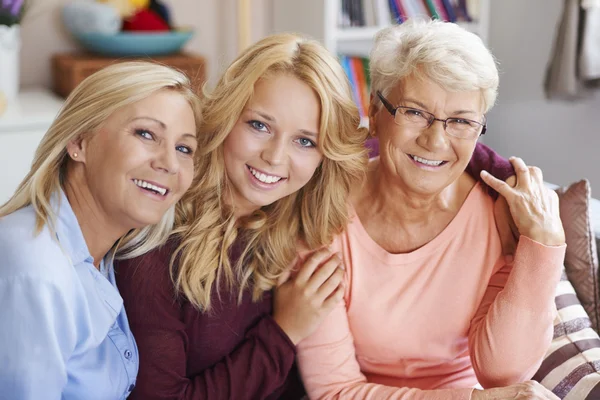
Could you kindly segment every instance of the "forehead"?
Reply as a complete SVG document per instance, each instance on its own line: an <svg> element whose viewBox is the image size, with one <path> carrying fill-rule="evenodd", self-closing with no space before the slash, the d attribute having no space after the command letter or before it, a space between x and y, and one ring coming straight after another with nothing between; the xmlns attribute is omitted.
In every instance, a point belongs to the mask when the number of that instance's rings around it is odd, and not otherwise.
<svg viewBox="0 0 600 400"><path fill-rule="evenodd" d="M484 109L484 104L482 92L478 90L452 91L445 88L427 77L410 75L399 82L392 90L393 98L398 101L404 101L408 100L417 101L428 108L437 108L441 107L448 112L460 110L470 111L478 113L483 113Z"/></svg>
<svg viewBox="0 0 600 400"><path fill-rule="evenodd" d="M277 119L282 118L286 118L305 125L303 128L309 128L314 130L319 125L321 109L319 97L315 91L306 83L293 75L284 73L281 73L258 80L255 85L253 94L246 105L246 108L256 109L271 114Z"/></svg>
<svg viewBox="0 0 600 400"><path fill-rule="evenodd" d="M125 122L139 116L145 116L155 118L159 120L166 120L173 119L180 111L193 113L191 105L185 97L180 93L174 90L162 89L138 101L126 105L116 110L107 118L106 123L120 123Z"/></svg>

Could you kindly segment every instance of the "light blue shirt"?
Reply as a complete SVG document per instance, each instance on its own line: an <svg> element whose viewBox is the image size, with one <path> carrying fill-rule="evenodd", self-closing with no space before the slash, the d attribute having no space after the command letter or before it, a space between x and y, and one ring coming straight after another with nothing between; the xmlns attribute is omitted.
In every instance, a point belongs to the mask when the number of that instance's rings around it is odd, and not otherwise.
<svg viewBox="0 0 600 400"><path fill-rule="evenodd" d="M63 192L51 202L57 210L60 199L55 237L46 226L39 235L34 236L35 216L33 208L29 206L0 219L0 399L39 400L69 399L102 400L125 399L133 389L139 365L138 351L128 323L122 299L116 287L112 262L102 263L101 272L94 266L76 217Z"/></svg>

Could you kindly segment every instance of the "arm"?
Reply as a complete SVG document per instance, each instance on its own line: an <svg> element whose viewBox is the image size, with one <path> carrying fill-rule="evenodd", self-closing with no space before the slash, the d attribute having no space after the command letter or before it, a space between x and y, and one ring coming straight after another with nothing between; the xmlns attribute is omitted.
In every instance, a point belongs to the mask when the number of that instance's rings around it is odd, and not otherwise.
<svg viewBox="0 0 600 400"><path fill-rule="evenodd" d="M0 397L5 395L15 399L31 400L40 399L61 399L63 389L67 382L66 364L76 344L76 328L71 315L70 304L59 289L51 283L42 281L25 276L19 276L0 280L0 319L2 327L0 331L0 358L2 366L0 370Z"/></svg>
<svg viewBox="0 0 600 400"><path fill-rule="evenodd" d="M294 362L295 349L287 337L270 317L266 316L247 332L245 338L236 349L214 365L195 376L187 377L186 370L189 343L180 305L176 300L168 272L169 252L165 250L148 254L138 259L119 263L118 282L140 353L140 367L136 386L131 399L263 399L283 385Z"/></svg>
<svg viewBox="0 0 600 400"><path fill-rule="evenodd" d="M553 321L556 311L554 303L555 290L560 278L561 268L566 246L545 246L526 237L522 236L518 244L514 260L511 264L506 264L492 276L482 301L472 321L469 336L469 342L472 362L479 381L485 387L505 386L530 379L539 367L552 339L553 333Z"/></svg>
<svg viewBox="0 0 600 400"><path fill-rule="evenodd" d="M485 386L495 386L510 383L530 377L539 366L552 338L552 324L555 312L554 299L555 290L559 280L566 248L564 231L560 219L557 194L545 187L541 170L535 167L527 167L520 158L510 158L516 172L516 183L514 187L483 172L482 179L505 198L516 227L521 235L517 247L512 268L505 266L492 278L481 305L472 322L470 334L471 357L481 383Z"/></svg>

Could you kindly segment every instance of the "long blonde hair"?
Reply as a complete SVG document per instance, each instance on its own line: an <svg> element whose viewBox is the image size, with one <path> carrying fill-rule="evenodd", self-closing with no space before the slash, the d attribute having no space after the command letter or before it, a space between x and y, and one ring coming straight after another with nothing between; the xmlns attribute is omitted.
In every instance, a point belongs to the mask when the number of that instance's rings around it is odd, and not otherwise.
<svg viewBox="0 0 600 400"><path fill-rule="evenodd" d="M200 129L198 175L178 208L175 231L179 244L171 261L171 272L177 291L182 292L193 305L202 310L210 310L211 292L224 279L229 289L237 285L239 289L239 301L245 288L252 287L253 300L259 299L263 292L272 288L277 280L294 259L299 239L312 249L331 243L334 235L342 231L348 222L347 198L351 187L363 178L367 160L364 144L367 132L359 127L359 115L352 98L350 85L338 61L318 42L293 34L278 34L267 37L246 50L229 66L213 91L205 94L202 106L203 123ZM225 205L224 197L229 195L229 185L223 161L223 143L235 124L252 95L257 81L280 73L289 74L303 81L313 89L320 99L321 115L318 146L324 158L311 180L300 190L258 210L249 216L236 221L230 208ZM244 247L235 269L228 258L232 245L239 235Z"/></svg>
<svg viewBox="0 0 600 400"><path fill-rule="evenodd" d="M110 115L121 108L139 101L160 90L166 89L176 91L186 98L194 111L197 127L200 123L200 109L199 98L194 94L189 80L184 74L165 66L148 62L124 62L109 66L91 75L78 85L69 96L36 150L31 169L9 201L0 207L0 218L30 205L34 208L36 215L36 233L40 232L46 224L54 233L56 215L50 204L51 197L61 190L68 158L66 149L67 145L70 141L92 134L100 128ZM121 239L117 256L132 257L146 252L167 240L172 229L174 221L174 206L158 224L131 231Z"/></svg>

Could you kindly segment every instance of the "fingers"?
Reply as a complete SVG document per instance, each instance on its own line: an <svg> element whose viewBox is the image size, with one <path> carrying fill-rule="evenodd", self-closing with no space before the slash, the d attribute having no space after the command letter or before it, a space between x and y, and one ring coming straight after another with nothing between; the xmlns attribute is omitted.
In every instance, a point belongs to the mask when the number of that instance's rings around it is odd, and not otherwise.
<svg viewBox="0 0 600 400"><path fill-rule="evenodd" d="M496 178L486 171L482 170L480 174L483 181L489 186L497 192L504 197L508 199L512 194L513 189L507 183Z"/></svg>
<svg viewBox="0 0 600 400"><path fill-rule="evenodd" d="M513 166L515 170L517 177L517 184L521 186L528 184L530 180L530 173L529 169L525 163L521 158L517 157L511 157L509 160Z"/></svg>
<svg viewBox="0 0 600 400"><path fill-rule="evenodd" d="M330 309L337 305L343 298L345 290L344 284L340 284L333 294L330 295L323 303L323 308L328 309Z"/></svg>
<svg viewBox="0 0 600 400"><path fill-rule="evenodd" d="M304 264L300 269L295 279L296 283L304 284L308 281L318 266L326 260L331 254L330 250L326 248L315 252L308 258Z"/></svg>
<svg viewBox="0 0 600 400"><path fill-rule="evenodd" d="M332 276L336 273L341 272L343 277L342 261L338 254L332 256L323 264L316 270L306 283L306 290L310 293L316 293L323 284Z"/></svg>
<svg viewBox="0 0 600 400"><path fill-rule="evenodd" d="M317 300L323 301L329 297L338 287L343 286L343 280L345 271L341 268L338 267L327 279L317 290L316 295Z"/></svg>
<svg viewBox="0 0 600 400"><path fill-rule="evenodd" d="M543 184L543 174L540 168L535 166L530 166L529 168L528 166L530 177L531 175L532 180Z"/></svg>

